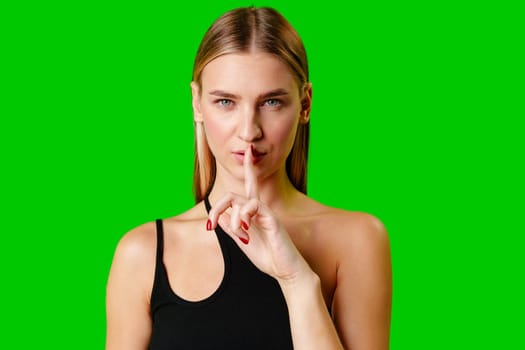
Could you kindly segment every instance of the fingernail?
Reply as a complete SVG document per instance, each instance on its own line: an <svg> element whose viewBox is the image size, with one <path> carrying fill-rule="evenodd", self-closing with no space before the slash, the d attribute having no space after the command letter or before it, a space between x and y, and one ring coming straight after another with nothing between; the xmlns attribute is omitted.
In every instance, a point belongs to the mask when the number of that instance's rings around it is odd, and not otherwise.
<svg viewBox="0 0 525 350"><path fill-rule="evenodd" d="M241 220L241 225L244 230L248 230L249 228L249 226L246 222L242 221Z"/></svg>
<svg viewBox="0 0 525 350"><path fill-rule="evenodd" d="M243 243L247 245L249 242L249 240L245 238L241 237L238 238L243 242Z"/></svg>
<svg viewBox="0 0 525 350"><path fill-rule="evenodd" d="M208 219L206 225L206 229L207 231L211 231L212 229L212 223L210 219Z"/></svg>

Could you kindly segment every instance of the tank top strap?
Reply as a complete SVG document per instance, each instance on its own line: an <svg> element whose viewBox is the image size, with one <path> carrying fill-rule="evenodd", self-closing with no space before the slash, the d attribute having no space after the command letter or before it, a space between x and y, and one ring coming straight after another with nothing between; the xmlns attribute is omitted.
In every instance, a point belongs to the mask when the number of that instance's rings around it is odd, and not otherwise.
<svg viewBox="0 0 525 350"><path fill-rule="evenodd" d="M222 251L223 255L226 259L225 263L229 264L229 257L231 246L235 244L229 235L223 230L221 226L217 224L215 231L217 237ZM212 207L210 202L208 196L205 196L204 201L207 213L211 210ZM225 266L226 269L229 266Z"/></svg>
<svg viewBox="0 0 525 350"><path fill-rule="evenodd" d="M151 298L150 301L150 310L152 315L154 315L157 309L171 301L171 291L163 260L164 243L163 230L163 219L156 219L156 230L157 244L156 255L155 272Z"/></svg>
<svg viewBox="0 0 525 350"><path fill-rule="evenodd" d="M204 199L205 206L206 208L206 212L207 210L208 214L211 208L211 204L210 204L208 195L206 195Z"/></svg>
<svg viewBox="0 0 525 350"><path fill-rule="evenodd" d="M231 267L231 255L236 253L234 252L239 249L231 238L223 229L220 225L217 225L215 229L215 233L217 237L222 253L224 259L225 277L224 275L226 281L229 276ZM212 207L207 194L204 199L206 210L208 214Z"/></svg>
<svg viewBox="0 0 525 350"><path fill-rule="evenodd" d="M156 228L157 244L156 257L156 261L157 267L158 267L162 266L163 262L163 250L164 246L163 241L163 223L162 219L156 219Z"/></svg>

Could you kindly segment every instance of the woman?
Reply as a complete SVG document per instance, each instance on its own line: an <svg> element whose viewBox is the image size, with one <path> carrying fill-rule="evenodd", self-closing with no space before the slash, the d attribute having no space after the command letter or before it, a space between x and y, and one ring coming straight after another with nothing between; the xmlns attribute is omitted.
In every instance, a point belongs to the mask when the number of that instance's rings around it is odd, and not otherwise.
<svg viewBox="0 0 525 350"><path fill-rule="evenodd" d="M176 217L144 224L127 233L118 245L109 277L107 296L107 349L388 349L391 300L391 271L388 239L383 224L371 215L327 207L306 196L306 168L312 88L309 82L306 54L300 38L288 22L274 9L250 7L233 10L220 17L207 32L197 53L191 86L196 140L195 178L196 206Z"/></svg>

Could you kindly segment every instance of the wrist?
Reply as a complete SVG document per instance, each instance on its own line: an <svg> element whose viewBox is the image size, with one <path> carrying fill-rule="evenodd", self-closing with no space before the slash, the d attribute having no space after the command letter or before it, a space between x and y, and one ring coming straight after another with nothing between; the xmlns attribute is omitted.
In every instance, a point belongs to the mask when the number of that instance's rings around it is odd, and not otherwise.
<svg viewBox="0 0 525 350"><path fill-rule="evenodd" d="M286 278L281 278L277 280L286 298L290 294L294 294L298 292L302 294L308 291L312 291L316 290L320 288L320 278L308 265L299 272L293 276Z"/></svg>

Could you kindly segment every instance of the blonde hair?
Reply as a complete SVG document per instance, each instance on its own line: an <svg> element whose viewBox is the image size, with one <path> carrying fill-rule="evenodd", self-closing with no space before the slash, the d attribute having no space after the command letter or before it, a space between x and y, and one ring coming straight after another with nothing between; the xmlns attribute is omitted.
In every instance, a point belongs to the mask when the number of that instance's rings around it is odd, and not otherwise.
<svg viewBox="0 0 525 350"><path fill-rule="evenodd" d="M302 94L309 81L308 66L305 48L298 34L288 21L275 9L265 7L261 8L247 7L232 10L224 14L213 23L206 33L198 49L194 64L192 80L198 84L200 94L201 88L201 75L204 68L210 61L225 54L247 52L255 50L273 54L281 58L290 68L297 80ZM201 122L195 122L194 194L196 202L200 202L210 192L215 180L216 172L215 159L207 143L204 129ZM306 194L306 181L309 135L309 122L299 124L294 143L286 162L286 170L291 183L300 191Z"/></svg>

